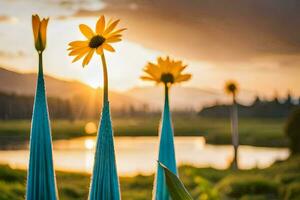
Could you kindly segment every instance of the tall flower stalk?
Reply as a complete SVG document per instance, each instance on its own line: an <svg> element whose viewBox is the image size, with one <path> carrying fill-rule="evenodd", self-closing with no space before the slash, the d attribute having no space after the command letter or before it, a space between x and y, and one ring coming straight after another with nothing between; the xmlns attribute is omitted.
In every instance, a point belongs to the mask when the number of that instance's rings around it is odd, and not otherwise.
<svg viewBox="0 0 300 200"><path fill-rule="evenodd" d="M173 173L178 176L176 162L174 143L174 136L169 103L169 92L170 88L173 84L183 82L189 80L192 76L189 74L182 74L182 72L186 67L181 61L177 61L171 60L168 56L164 59L160 57L157 60L157 64L151 63L149 62L144 69L145 75L141 77L144 80L153 81L159 84L163 84L164 86L165 99L164 100L164 106L159 132L159 150L158 161L164 165ZM155 180L152 199L157 200L170 200L170 195L167 186L164 173L163 168L158 166L157 171L155 176Z"/></svg>
<svg viewBox="0 0 300 200"><path fill-rule="evenodd" d="M105 21L105 17L101 16L96 24L96 32L95 32L87 26L83 24L79 25L80 30L87 39L83 41L75 41L70 43L70 51L69 56L75 56L73 62L74 62L84 57L82 65L84 66L88 64L95 51L101 58L103 73L104 87L103 94L103 105L98 134L96 148L93 172L91 182L89 197L90 200L120 200L120 195L119 182L117 172L114 147L113 133L108 96L108 80L106 58L105 60L104 49L113 52L116 50L108 43L112 43L121 41L121 32L126 29L122 29L114 30L119 22L119 20L110 20L107 24Z"/></svg>
<svg viewBox="0 0 300 200"><path fill-rule="evenodd" d="M48 21L48 19L40 19L38 15L33 15L32 19L35 47L37 51L39 59L38 77L35 98L32 119L30 138L30 155L27 181L26 200L33 200L41 199L46 200L54 200L58 199L57 191L54 168L53 169L52 146L50 124L47 103L45 91L45 87L43 71L43 52L46 47L46 32Z"/></svg>
<svg viewBox="0 0 300 200"><path fill-rule="evenodd" d="M238 152L239 142L238 123L238 110L237 105L236 96L238 92L238 87L236 82L232 81L228 81L225 85L225 92L230 95L232 96L232 103L230 115L231 117L231 126L232 142L234 153L232 164L232 168L235 170L239 169L238 168Z"/></svg>

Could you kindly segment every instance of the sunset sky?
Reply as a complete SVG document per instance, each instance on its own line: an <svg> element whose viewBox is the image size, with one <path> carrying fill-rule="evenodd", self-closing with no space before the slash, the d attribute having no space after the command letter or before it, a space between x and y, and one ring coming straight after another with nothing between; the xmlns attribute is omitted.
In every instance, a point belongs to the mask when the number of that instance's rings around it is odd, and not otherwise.
<svg viewBox="0 0 300 200"><path fill-rule="evenodd" d="M186 5L174 5L174 12L178 7L183 8L174 15L173 21L168 19L168 14L154 13L162 19L150 21L151 17L145 13L145 20L133 14L129 16L126 12L115 17L126 16L121 21L121 26L128 27L128 31L124 34L124 41L115 45L116 53L107 53L110 87L115 90L124 91L137 86L150 85L139 80L143 67L147 61L154 61L157 56L170 55L182 60L190 66L187 71L193 74L193 79L184 86L211 89L221 89L226 79L234 79L239 82L243 90L266 97L271 97L276 91L281 95L285 95L289 89L296 95L300 95L300 45L299 16L295 13L300 13L300 4L292 0L288 0L286 7L282 7L279 0L269 1L263 0L261 6L256 3L249 6L249 0L242 0L238 5L242 9L232 8L211 8L208 3L201 4L201 17L194 15L182 17ZM31 14L36 13L42 16L50 16L50 22L48 28L47 50L45 52L45 72L49 75L64 79L78 80L95 87L102 85L101 76L102 70L96 57L92 61L84 70L81 66L81 62L71 63L72 58L68 57L67 44L71 41L83 38L78 28L79 23L84 23L93 27L105 4L100 1L70 1L50 0L46 1L22 0L0 0L0 66L9 69L24 72L36 72L37 57L33 47L33 39L31 27ZM140 5L129 0L126 8L137 13ZM234 9L244 13L239 20L234 13ZM268 8L270 13L255 9L256 5L260 8ZM160 8L172 1L164 0ZM170 34L167 30L178 29ZM106 11L111 16L115 16L113 12ZM92 14L86 14L90 9ZM187 5L190 1L184 1Z"/></svg>

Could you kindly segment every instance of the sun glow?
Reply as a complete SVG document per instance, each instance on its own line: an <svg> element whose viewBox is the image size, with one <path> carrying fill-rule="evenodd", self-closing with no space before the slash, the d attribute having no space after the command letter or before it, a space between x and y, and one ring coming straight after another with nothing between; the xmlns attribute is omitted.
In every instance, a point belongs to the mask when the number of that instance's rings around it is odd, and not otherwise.
<svg viewBox="0 0 300 200"><path fill-rule="evenodd" d="M93 134L97 132L97 127L95 123L93 122L88 122L85 126L85 133L88 134Z"/></svg>
<svg viewBox="0 0 300 200"><path fill-rule="evenodd" d="M102 85L100 85L99 81L98 81L91 79L90 80L86 80L86 84L87 84L91 87L95 89L99 88L97 87L102 87Z"/></svg>

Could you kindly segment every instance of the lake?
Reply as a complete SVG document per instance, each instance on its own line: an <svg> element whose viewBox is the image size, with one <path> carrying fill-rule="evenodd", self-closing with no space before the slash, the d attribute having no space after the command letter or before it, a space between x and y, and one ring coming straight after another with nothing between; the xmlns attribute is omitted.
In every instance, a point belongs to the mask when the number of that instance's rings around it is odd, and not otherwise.
<svg viewBox="0 0 300 200"><path fill-rule="evenodd" d="M158 137L115 137L115 147L118 171L119 175L125 175L127 176L139 174L149 174L155 171L158 152ZM204 137L175 137L176 158L178 164L189 164L201 167L206 167L210 166L219 169L223 169L228 167L233 155L233 151L231 145L214 145L206 144ZM69 140L58 140L53 142L54 155L54 164L56 170L83 172L91 173L92 171L96 137L83 137ZM289 155L289 150L286 148L270 148L249 146L241 145L239 149L239 164L241 169L247 169L255 167L264 168L269 166L275 161L279 159L286 159ZM0 150L0 163L4 164L8 164L13 168L19 168L26 169L28 164L29 151L26 147L22 149L6 150Z"/></svg>

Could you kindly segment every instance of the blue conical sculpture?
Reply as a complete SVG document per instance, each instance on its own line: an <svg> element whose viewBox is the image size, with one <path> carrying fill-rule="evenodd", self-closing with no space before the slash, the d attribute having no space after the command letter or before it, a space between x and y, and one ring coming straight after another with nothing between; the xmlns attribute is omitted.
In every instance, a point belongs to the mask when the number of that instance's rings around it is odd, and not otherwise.
<svg viewBox="0 0 300 200"><path fill-rule="evenodd" d="M30 137L30 153L28 173L27 183L26 200L54 200L58 199L56 183L55 178L55 173L53 168L52 147L50 126L49 117L45 92L45 88L43 72L42 61L42 53L39 53L39 68L37 84L34 104Z"/></svg>
<svg viewBox="0 0 300 200"><path fill-rule="evenodd" d="M106 63L104 55L102 55L103 70L104 78L104 84L103 105L101 117L97 139L96 149L94 163L94 167L92 176L90 192L89 197L90 200L120 200L120 194L119 183L115 158L114 144L113 135L112 124L110 114L110 108L108 98L108 81Z"/></svg>
<svg viewBox="0 0 300 200"><path fill-rule="evenodd" d="M165 86L165 96L164 109L162 115L162 119L161 123L159 137L160 135L159 154L158 161L164 165L172 172L177 175L177 170L175 154L174 143L174 137L172 124L170 111L169 104L169 88L166 83ZM162 168L158 166L156 175L155 180L154 189L153 200L169 200L170 198L165 179L164 172Z"/></svg>
<svg viewBox="0 0 300 200"><path fill-rule="evenodd" d="M119 200L120 198L119 184L116 165L114 147L113 137L113 133L110 114L109 103L110 102L106 101L103 106L102 113L97 141L95 156L95 160L92 178L90 194L89 199L92 200Z"/></svg>

